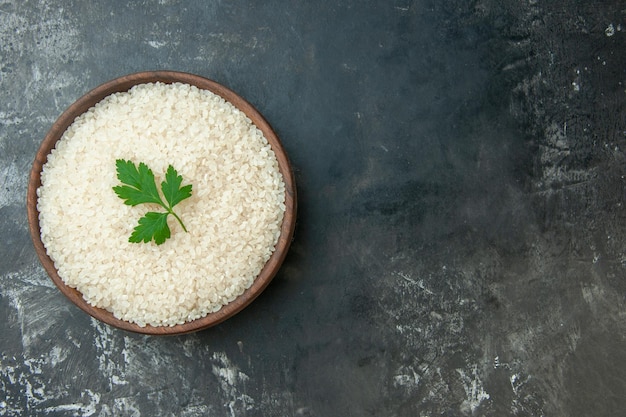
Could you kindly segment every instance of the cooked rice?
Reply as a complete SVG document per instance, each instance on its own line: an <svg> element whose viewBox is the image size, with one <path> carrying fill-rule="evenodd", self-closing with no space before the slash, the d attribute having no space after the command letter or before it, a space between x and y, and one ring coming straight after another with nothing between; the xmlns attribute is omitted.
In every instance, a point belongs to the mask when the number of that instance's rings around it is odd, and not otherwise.
<svg viewBox="0 0 626 417"><path fill-rule="evenodd" d="M239 110L216 94L185 84L148 83L135 86L129 91L110 95L75 120L50 154L41 174L42 185L38 190L38 206L42 240L63 281L81 292L88 303L112 312L117 318L144 326L171 326L194 320L218 310L248 289L271 255L277 242L284 213L285 187L275 155L263 133ZM160 211L158 206L142 204L134 207L127 206L111 189L120 183L116 176L116 158L146 163L153 170L158 188L170 163L183 178L183 184L193 184L193 196L173 207L190 231L186 234L171 215L168 220L172 235L164 244L129 243L128 239L139 218L149 211Z"/></svg>

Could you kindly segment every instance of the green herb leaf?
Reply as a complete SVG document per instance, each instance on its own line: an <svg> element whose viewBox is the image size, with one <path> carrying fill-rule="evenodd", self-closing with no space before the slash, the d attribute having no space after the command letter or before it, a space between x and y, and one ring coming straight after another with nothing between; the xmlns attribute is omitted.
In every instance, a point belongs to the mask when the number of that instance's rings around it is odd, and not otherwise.
<svg viewBox="0 0 626 417"><path fill-rule="evenodd" d="M132 206L144 203L154 203L162 205L162 202L157 190L153 173L144 163L140 163L138 169L132 161L116 160L117 174L117 178L123 183L128 185L112 187L118 196L123 199L125 204Z"/></svg>
<svg viewBox="0 0 626 417"><path fill-rule="evenodd" d="M141 218L130 237L129 241L135 243L143 242L148 243L153 239L158 246L171 236L171 234L167 221L168 214L172 214L177 220L185 232L188 231L179 216L173 210L173 206L190 197L192 193L192 185L181 186L183 180L171 164L166 171L165 180L161 184L161 190L165 198L165 203L158 192L153 172L142 162L137 168L132 161L116 160L117 178L125 185L112 187L114 191L127 205L134 206L145 203L152 203L157 204L166 210L166 212L149 212Z"/></svg>
<svg viewBox="0 0 626 417"><path fill-rule="evenodd" d="M168 213L149 212L139 219L138 224L134 229L128 241L136 244L141 242L148 243L154 238L156 244L159 245L171 236L170 230L167 221Z"/></svg>
<svg viewBox="0 0 626 417"><path fill-rule="evenodd" d="M182 178L173 167L172 165L169 165L166 173L165 180L161 185L161 189L170 207L174 206L183 200L190 197L192 192L192 185L187 185L181 188Z"/></svg>

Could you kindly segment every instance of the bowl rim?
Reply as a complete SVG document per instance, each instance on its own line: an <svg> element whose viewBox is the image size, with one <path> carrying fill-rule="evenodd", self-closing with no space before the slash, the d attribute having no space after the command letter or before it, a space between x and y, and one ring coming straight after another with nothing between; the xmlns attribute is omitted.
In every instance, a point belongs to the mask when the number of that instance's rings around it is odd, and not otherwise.
<svg viewBox="0 0 626 417"><path fill-rule="evenodd" d="M27 190L27 214L31 238L40 261L47 273L59 290L77 306L92 317L119 329L150 335L179 335L198 331L214 326L235 315L251 303L267 287L278 271L285 258L294 235L297 210L296 185L294 173L287 155L279 138L268 122L254 106L233 91L213 80L197 75L185 72L165 70L138 72L115 78L96 87L85 94L68 107L53 124L42 141L32 165ZM232 301L217 311L195 320L172 326L141 326L115 317L107 310L88 304L79 291L65 284L59 275L52 260L47 253L40 234L39 213L37 209L37 190L41 185L41 171L51 151L75 118L109 95L130 90L134 85L159 82L170 84L178 82L193 85L201 89L208 90L220 96L244 113L263 133L275 153L285 186L285 211L280 233L274 251L250 287Z"/></svg>

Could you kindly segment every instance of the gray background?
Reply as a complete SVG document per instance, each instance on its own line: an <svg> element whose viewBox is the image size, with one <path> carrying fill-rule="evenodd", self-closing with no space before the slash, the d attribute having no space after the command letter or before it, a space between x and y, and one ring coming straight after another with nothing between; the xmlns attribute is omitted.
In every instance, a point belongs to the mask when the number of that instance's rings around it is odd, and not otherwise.
<svg viewBox="0 0 626 417"><path fill-rule="evenodd" d="M584 416L616 416L626 410L626 165L626 5L623 1L453 0L329 1L126 1L0 0L0 416ZM186 71L217 80L245 97L263 113L280 136L296 170L300 208L295 239L283 268L259 299L235 317L207 331L179 337L155 338L118 331L91 319L67 301L52 284L37 260L27 229L25 198L28 175L35 153L48 128L68 105L98 84L124 74L153 68Z"/></svg>

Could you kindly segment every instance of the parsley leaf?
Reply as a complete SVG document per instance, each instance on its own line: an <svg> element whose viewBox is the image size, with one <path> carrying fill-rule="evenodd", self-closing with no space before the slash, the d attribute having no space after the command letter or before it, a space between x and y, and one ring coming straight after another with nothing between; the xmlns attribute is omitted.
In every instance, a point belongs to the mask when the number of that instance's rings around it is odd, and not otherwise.
<svg viewBox="0 0 626 417"><path fill-rule="evenodd" d="M145 203L152 203L157 204L166 210L166 212L149 212L140 218L129 239L133 243L143 242L147 243L154 239L155 243L159 245L172 236L166 218L171 214L176 218L185 232L188 231L179 216L173 210L173 206L190 197L192 193L192 184L181 187L182 178L173 167L169 164L164 180L161 184L161 190L165 199L165 203L158 192L153 172L142 161L137 168L133 162L119 159L116 160L117 178L125 185L113 187L113 191L128 205L133 206Z"/></svg>
<svg viewBox="0 0 626 417"><path fill-rule="evenodd" d="M181 188L182 176L178 175L177 171L170 165L167 170L165 180L161 185L161 189L171 208L181 201L191 196L192 189L192 185L187 185Z"/></svg>
<svg viewBox="0 0 626 417"><path fill-rule="evenodd" d="M170 237L170 230L167 223L167 217L169 213L149 212L139 219L138 223L131 235L129 239L130 242L138 243L141 242L148 243L154 238L156 244L159 245L163 243L166 239Z"/></svg>
<svg viewBox="0 0 626 417"><path fill-rule="evenodd" d="M162 201L158 193L153 173L144 163L140 163L138 169L132 161L116 160L117 174L118 180L128 185L114 187L113 189L120 198L125 200L125 204L132 206L144 203L155 203L163 206Z"/></svg>

